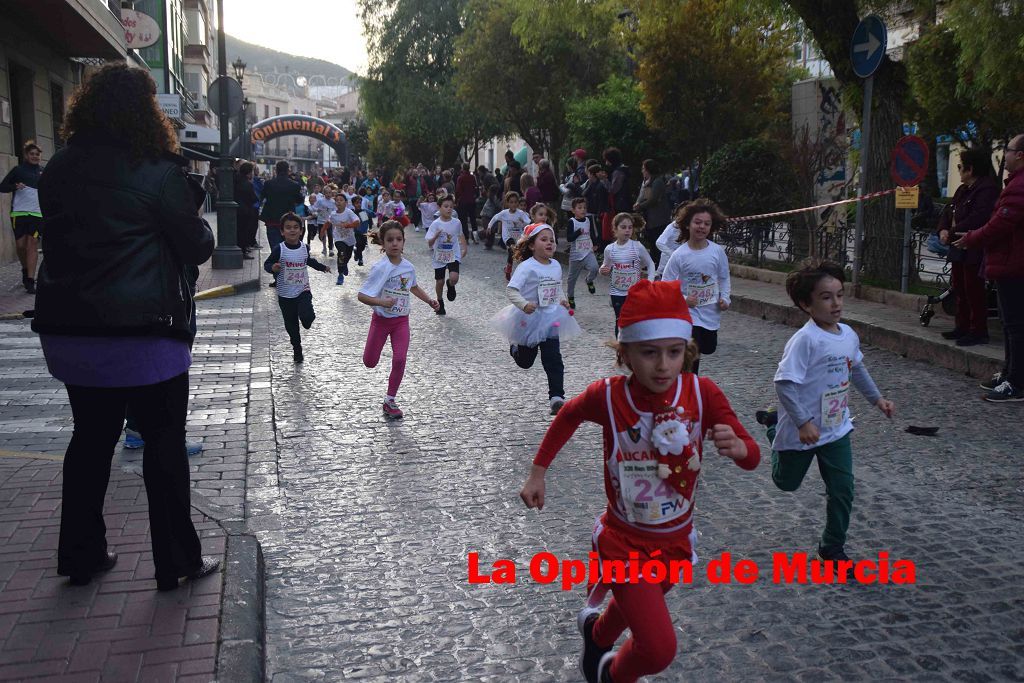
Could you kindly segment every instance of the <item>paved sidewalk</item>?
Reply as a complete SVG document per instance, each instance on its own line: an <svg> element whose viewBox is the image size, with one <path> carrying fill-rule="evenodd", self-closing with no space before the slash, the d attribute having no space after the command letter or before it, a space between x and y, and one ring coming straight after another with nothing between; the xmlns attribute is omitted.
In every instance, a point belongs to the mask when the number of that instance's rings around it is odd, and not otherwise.
<svg viewBox="0 0 1024 683"><path fill-rule="evenodd" d="M0 321L0 545L0 680L119 681L257 681L262 664L260 555L254 538L245 535L243 519L253 300L251 293L198 303L198 331L190 374L189 440L203 440L204 453L191 458L193 518L203 540L204 554L222 558L222 571L167 594L155 591L146 497L141 475L142 451L117 448L105 505L110 550L119 554L117 566L85 587L73 587L56 574L56 548L60 517L61 463L73 426L65 389L48 375L37 337L24 319ZM2 283L10 268L0 269L0 300L16 301ZM255 278L253 260L242 271L216 271Z"/></svg>

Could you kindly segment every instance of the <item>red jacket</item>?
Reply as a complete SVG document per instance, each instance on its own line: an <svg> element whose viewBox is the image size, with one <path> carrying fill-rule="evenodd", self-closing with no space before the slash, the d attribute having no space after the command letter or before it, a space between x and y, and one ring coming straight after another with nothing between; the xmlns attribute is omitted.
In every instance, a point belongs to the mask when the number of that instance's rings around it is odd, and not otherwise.
<svg viewBox="0 0 1024 683"><path fill-rule="evenodd" d="M456 204L460 206L474 204L477 196L477 190L476 181L473 175L466 171L462 171L458 177L455 189L455 194Z"/></svg>
<svg viewBox="0 0 1024 683"><path fill-rule="evenodd" d="M1007 184L1001 193L991 216L984 226L971 232L963 238L960 246L967 248L985 248L985 279L1024 278L1024 168L1010 174Z"/></svg>

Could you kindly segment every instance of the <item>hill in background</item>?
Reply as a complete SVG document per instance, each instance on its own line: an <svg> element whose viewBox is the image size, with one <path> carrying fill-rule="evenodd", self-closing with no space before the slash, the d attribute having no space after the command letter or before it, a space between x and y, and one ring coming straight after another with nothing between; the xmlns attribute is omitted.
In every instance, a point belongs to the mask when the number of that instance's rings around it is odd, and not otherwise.
<svg viewBox="0 0 1024 683"><path fill-rule="evenodd" d="M353 73L339 65L325 60L298 56L274 50L240 40L230 35L226 35L226 49L229 75L231 71L230 63L239 57L247 64L246 73L257 71L262 74L281 73L290 73L296 76L307 76L321 75L329 79L338 79L343 83L356 84L351 81Z"/></svg>

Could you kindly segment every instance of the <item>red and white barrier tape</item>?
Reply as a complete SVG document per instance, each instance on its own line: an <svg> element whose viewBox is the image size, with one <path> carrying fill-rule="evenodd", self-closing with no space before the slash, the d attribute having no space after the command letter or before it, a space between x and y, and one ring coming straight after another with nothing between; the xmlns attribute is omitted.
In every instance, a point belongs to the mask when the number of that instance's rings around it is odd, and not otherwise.
<svg viewBox="0 0 1024 683"><path fill-rule="evenodd" d="M727 219L727 222L733 223L781 216L794 214L826 208L875 198L891 194L896 192L896 187L892 189L870 193L862 196L809 207L756 215L737 217Z"/></svg>

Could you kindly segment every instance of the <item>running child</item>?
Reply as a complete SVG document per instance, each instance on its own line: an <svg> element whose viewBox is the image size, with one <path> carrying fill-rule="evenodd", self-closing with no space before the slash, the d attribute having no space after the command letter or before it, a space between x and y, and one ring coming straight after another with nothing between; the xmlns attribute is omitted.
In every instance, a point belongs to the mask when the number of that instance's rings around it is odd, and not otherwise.
<svg viewBox="0 0 1024 683"><path fill-rule="evenodd" d="M673 253L679 248L679 238L682 228L682 212L688 204L680 204L676 209L674 216L674 220L667 225L656 241L656 247L660 253L657 269L658 279L663 279L664 270Z"/></svg>
<svg viewBox="0 0 1024 683"><path fill-rule="evenodd" d="M384 414L392 418L401 418L404 414L394 401L404 374L410 339L409 321L410 293L429 305L436 311L439 307L438 301L432 299L418 286L414 266L403 257L405 238L403 226L395 221L386 221L378 231L369 235L374 244L379 244L386 257L377 261L371 268L367 277L357 296L359 301L374 308L363 355L363 364L370 369L376 367L385 343L390 337L392 352L392 362L387 391L382 407Z"/></svg>
<svg viewBox="0 0 1024 683"><path fill-rule="evenodd" d="M570 243L569 258L568 293L568 300L571 310L576 308L574 296L577 279L583 270L587 271L586 283L588 290L592 295L596 292L594 281L598 273L599 268L594 251L594 243L597 237L593 222L587 214L587 207L586 200L580 196L571 200L571 213L567 227L567 238Z"/></svg>
<svg viewBox="0 0 1024 683"><path fill-rule="evenodd" d="M725 226L725 218L715 203L707 200L699 199L685 205L679 212L679 224L683 227L677 238L678 248L674 251L663 272L663 279L667 281L678 280L691 311L694 323L694 339L702 356L712 354L716 351L722 312L730 307L731 283L728 258L723 248L709 239L713 232ZM699 357L694 365L694 374L699 373Z"/></svg>
<svg viewBox="0 0 1024 683"><path fill-rule="evenodd" d="M304 360L299 327L300 322L305 329L310 329L315 317L308 275L307 266L319 271L330 273L331 269L310 257L308 245L302 242L303 230L302 219L292 211L281 217L282 244L274 246L264 264L265 271L274 274L278 299L286 330L293 348L293 359L297 364Z"/></svg>
<svg viewBox="0 0 1024 683"><path fill-rule="evenodd" d="M500 204L498 184L494 183L487 190L487 195L480 212L482 221L488 226L482 230L484 239L485 249L489 250L493 250L495 232L491 227L491 219L502 210Z"/></svg>
<svg viewBox="0 0 1024 683"><path fill-rule="evenodd" d="M653 279L655 274L655 265L649 253L644 246L632 238L634 229L634 222L642 224L642 219L638 216L625 212L615 215L612 221L612 236L614 240L605 247L599 273L610 276L609 294L616 321L614 333L618 333L618 319L630 288L639 281L641 268L646 268L646 279Z"/></svg>
<svg viewBox="0 0 1024 683"><path fill-rule="evenodd" d="M416 232L428 229L433 220L433 216L438 212L438 205L436 200L436 196L433 192L429 192L420 199L417 204L420 212L420 224L415 227Z"/></svg>
<svg viewBox="0 0 1024 683"><path fill-rule="evenodd" d="M547 377L550 414L556 414L564 403L564 367L560 351L560 341L574 338L582 332L569 311L569 304L563 295L561 283L562 273L560 264L554 258L556 241L553 228L549 224L536 223L528 226L515 248L519 263L505 291L511 303L494 317L493 325L510 342L510 353L518 366L525 369L532 367L539 353Z"/></svg>
<svg viewBox="0 0 1024 683"><path fill-rule="evenodd" d="M306 224L307 230L307 246L312 252L312 240L319 235L321 226L319 216L316 210L316 203L325 196L320 192L321 188L320 184L314 184L311 188L306 198L308 203L308 213L299 215L308 215Z"/></svg>
<svg viewBox="0 0 1024 683"><path fill-rule="evenodd" d="M504 209L493 216L488 223L487 230L492 231L495 224L500 222L501 230L501 241L507 250L507 262L504 271L507 282L511 278L514 246L521 237L526 226L531 222L529 214L519 208L520 202L520 195L512 190L504 194Z"/></svg>
<svg viewBox="0 0 1024 683"><path fill-rule="evenodd" d="M827 262L805 266L787 276L786 289L794 304L810 317L808 322L790 338L786 345L774 379L779 405L778 411L757 411L757 421L768 427L768 437L772 444L772 481L782 491L796 491L816 456L826 492L826 521L817 552L821 560L850 560L844 549L854 497L853 461L849 434L853 429L848 403L850 383L873 405L891 419L895 403L883 398L864 365L858 334L840 321L844 295L844 271L838 264Z"/></svg>
<svg viewBox="0 0 1024 683"><path fill-rule="evenodd" d="M335 245L337 249L337 266L339 271L336 284L342 286L345 277L349 274L348 265L354 249L357 243L356 231L361 225L359 218L348 206L347 197L340 192L335 198L335 210L329 215L327 224L333 232Z"/></svg>
<svg viewBox="0 0 1024 683"><path fill-rule="evenodd" d="M333 231L329 229L327 224L330 215L335 209L334 198L337 192L333 185L326 186L323 192L316 201L311 201L311 209L318 227L320 240L323 245L322 255L334 257L334 250Z"/></svg>
<svg viewBox="0 0 1024 683"><path fill-rule="evenodd" d="M457 295L455 287L459 279L460 263L466 252L468 246L462 231L461 222L453 217L454 198L446 195L439 203L439 217L432 222L425 236L428 246L432 251L432 265L434 269L436 296L441 305L434 311L439 315L446 315L444 303L441 299L443 289L448 302L454 301Z"/></svg>
<svg viewBox="0 0 1024 683"><path fill-rule="evenodd" d="M698 378L689 368L698 351L690 339L692 325L684 298L675 283L641 281L631 288L621 311L619 341L612 344L618 364L632 373L599 380L564 405L551 424L535 456L531 472L519 494L528 508L542 509L545 502L545 474L553 459L585 420L602 426L604 449L602 457L607 508L595 524L592 546L603 562L661 562L667 570L671 562L696 562L693 516L694 495L702 463L704 434L709 434L719 454L733 460L741 469L754 470L760 461L759 447L740 423L720 388L708 378ZM576 621L584 642L579 666L587 682L631 683L642 676L656 674L671 665L677 650L676 635L664 595L673 586L668 577L661 584L614 582L609 578L594 585ZM627 627L631 635L617 651L612 648ZM600 606L609 587L613 596L602 613Z"/></svg>

